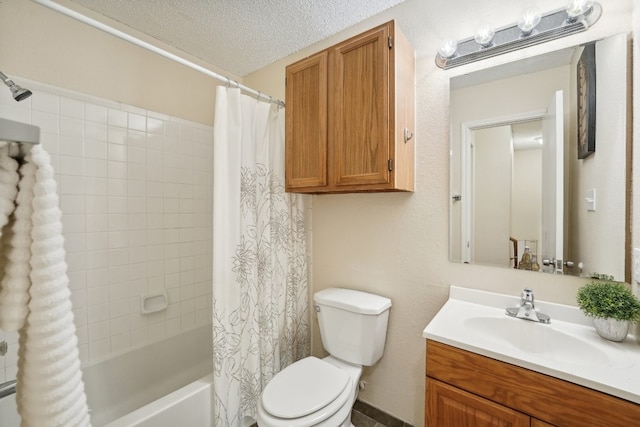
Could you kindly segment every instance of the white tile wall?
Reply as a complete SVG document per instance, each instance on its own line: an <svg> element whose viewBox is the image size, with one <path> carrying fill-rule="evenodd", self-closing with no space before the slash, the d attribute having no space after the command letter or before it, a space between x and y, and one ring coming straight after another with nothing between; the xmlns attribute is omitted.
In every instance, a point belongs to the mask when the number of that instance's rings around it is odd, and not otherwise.
<svg viewBox="0 0 640 427"><path fill-rule="evenodd" d="M17 79L35 93L32 97L19 103L14 101L8 93L0 93L0 117L33 124L41 127L41 142L52 157L61 205L70 284L81 358L85 365L116 354L211 322L212 156L213 129L207 126L21 79ZM0 359L0 382L16 377L17 334L0 332L0 338L9 341L10 354ZM165 291L168 295L169 305L166 311L145 315L141 314L141 295Z"/></svg>

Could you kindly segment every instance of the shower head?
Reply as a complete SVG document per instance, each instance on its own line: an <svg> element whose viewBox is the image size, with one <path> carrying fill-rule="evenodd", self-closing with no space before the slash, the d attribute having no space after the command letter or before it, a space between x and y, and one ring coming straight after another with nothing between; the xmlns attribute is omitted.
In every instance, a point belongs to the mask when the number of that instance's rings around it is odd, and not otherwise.
<svg viewBox="0 0 640 427"><path fill-rule="evenodd" d="M13 97L16 101L21 101L31 96L32 92L29 90L23 88L16 84L4 74L5 73L0 72L0 79L8 86L12 93Z"/></svg>

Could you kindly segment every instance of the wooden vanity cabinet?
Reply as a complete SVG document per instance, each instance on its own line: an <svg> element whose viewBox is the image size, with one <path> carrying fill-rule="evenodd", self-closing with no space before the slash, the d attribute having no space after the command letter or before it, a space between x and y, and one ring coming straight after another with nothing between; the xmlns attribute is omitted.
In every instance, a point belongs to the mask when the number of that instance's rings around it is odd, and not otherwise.
<svg viewBox="0 0 640 427"><path fill-rule="evenodd" d="M425 412L428 414L426 426L435 426L468 427L474 426L481 427L530 427L530 417L506 407L431 378L427 377L426 383L427 397Z"/></svg>
<svg viewBox="0 0 640 427"><path fill-rule="evenodd" d="M414 146L415 53L407 39L391 21L288 66L286 70L285 169L285 184L287 192L314 193L356 192L363 191L414 191Z"/></svg>
<svg viewBox="0 0 640 427"><path fill-rule="evenodd" d="M618 427L627 427L640 424L640 405L600 392L549 376L427 339L426 375L425 426L430 427Z"/></svg>

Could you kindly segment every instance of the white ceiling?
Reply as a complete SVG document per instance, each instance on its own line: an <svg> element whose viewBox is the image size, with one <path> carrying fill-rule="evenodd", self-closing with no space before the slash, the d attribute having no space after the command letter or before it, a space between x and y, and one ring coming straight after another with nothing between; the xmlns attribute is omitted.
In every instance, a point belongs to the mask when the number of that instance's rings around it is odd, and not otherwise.
<svg viewBox="0 0 640 427"><path fill-rule="evenodd" d="M121 23L238 76L244 76L341 31L404 1L398 0L169 0L70 0L75 3Z"/></svg>

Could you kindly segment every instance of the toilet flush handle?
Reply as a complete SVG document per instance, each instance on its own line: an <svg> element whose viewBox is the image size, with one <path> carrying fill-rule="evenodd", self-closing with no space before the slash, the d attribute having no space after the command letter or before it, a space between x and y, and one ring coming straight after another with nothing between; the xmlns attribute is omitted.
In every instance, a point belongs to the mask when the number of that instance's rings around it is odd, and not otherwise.
<svg viewBox="0 0 640 427"><path fill-rule="evenodd" d="M316 311L316 312L320 312L321 310L320 311L320 306L318 305L314 305L314 307Z"/></svg>

